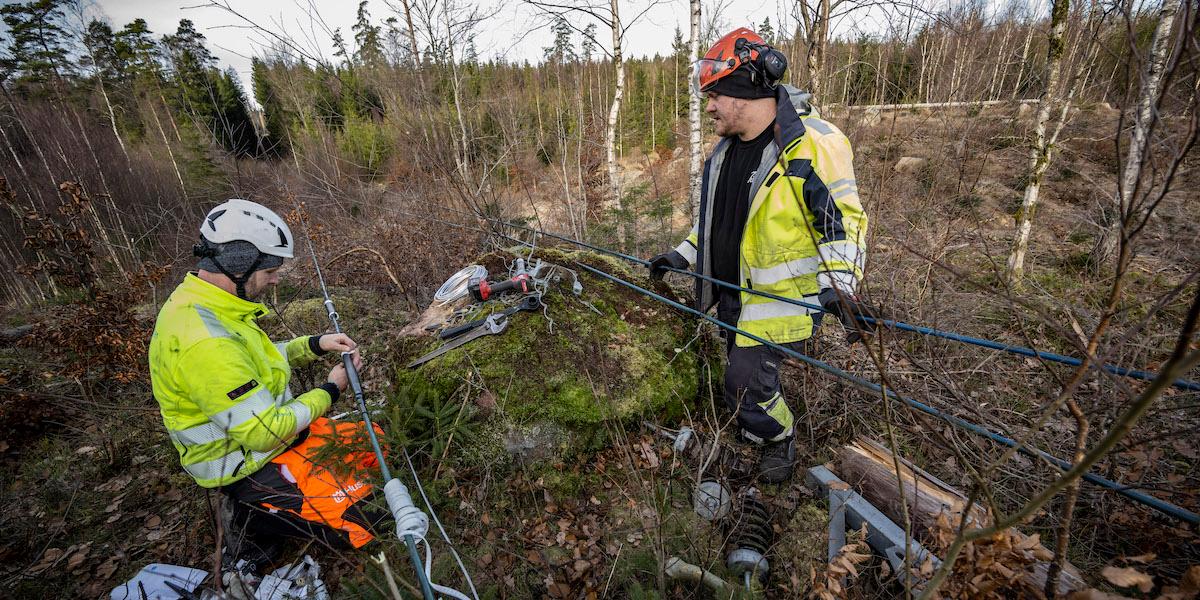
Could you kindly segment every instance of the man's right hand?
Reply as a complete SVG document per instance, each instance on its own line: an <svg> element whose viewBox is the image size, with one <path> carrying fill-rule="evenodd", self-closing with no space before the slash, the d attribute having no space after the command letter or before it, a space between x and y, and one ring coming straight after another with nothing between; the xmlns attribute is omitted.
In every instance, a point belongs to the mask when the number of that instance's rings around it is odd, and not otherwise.
<svg viewBox="0 0 1200 600"><path fill-rule="evenodd" d="M650 276L652 280L661 280L667 268L684 269L688 267L688 261L679 252L672 250L672 251L654 256L649 262Z"/></svg>
<svg viewBox="0 0 1200 600"><path fill-rule="evenodd" d="M327 379L327 382L335 385L340 392L344 392L348 386L348 376L344 364L339 364L331 370Z"/></svg>

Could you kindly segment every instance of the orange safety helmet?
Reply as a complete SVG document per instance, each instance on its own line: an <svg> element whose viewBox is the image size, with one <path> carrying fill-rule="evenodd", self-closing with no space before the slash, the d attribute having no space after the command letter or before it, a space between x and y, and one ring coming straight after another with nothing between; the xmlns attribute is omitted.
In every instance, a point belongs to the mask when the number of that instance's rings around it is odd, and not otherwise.
<svg viewBox="0 0 1200 600"><path fill-rule="evenodd" d="M780 52L772 47L758 34L747 28L741 27L725 35L708 50L703 57L693 64L692 75L692 91L697 94L702 94L708 91L720 80L744 65L750 69L753 82L773 89L782 77L787 65L786 57Z"/></svg>

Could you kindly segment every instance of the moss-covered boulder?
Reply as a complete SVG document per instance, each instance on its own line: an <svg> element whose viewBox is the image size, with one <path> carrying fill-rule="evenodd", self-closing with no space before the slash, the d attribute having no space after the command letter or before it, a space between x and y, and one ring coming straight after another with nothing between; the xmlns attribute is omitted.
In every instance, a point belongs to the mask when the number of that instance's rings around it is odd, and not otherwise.
<svg viewBox="0 0 1200 600"><path fill-rule="evenodd" d="M548 263L540 273L544 276L554 264L557 276L542 296L542 310L514 313L503 333L485 336L411 370L404 365L443 344L431 334L407 337L395 345L397 402L420 401L432 415L431 407L471 406L479 425L475 443L454 454L468 462L496 460L499 454L537 459L598 446L606 441L609 420L632 420L653 416L678 416L696 397L699 366L704 359L689 342L695 337L695 323L677 311L629 289L586 272L577 265L581 262L646 287L650 285L644 271L631 271L627 265L602 255L540 247L534 256ZM479 259L494 279L502 278L517 256L498 252ZM478 305L451 324L481 318L518 300L512 297ZM580 295L573 292L575 277L583 287ZM658 291L670 294L660 283ZM461 422L461 410L453 416Z"/></svg>

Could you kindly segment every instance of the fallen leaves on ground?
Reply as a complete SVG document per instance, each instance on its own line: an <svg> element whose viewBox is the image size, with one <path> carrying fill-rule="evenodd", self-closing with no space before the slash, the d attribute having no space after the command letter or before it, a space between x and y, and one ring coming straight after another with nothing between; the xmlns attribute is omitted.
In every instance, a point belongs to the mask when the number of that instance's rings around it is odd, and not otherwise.
<svg viewBox="0 0 1200 600"><path fill-rule="evenodd" d="M1153 578L1149 575L1131 567L1123 567L1107 566L1102 570L1101 574L1107 581L1115 586L1124 588L1135 587L1140 591L1147 594L1154 587Z"/></svg>

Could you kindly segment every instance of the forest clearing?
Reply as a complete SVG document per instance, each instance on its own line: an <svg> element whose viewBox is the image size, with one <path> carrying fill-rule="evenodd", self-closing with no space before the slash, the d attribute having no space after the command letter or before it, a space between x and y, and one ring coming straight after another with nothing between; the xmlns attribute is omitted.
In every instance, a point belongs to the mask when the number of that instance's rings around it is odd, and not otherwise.
<svg viewBox="0 0 1200 600"><path fill-rule="evenodd" d="M905 4L818 0L753 3L701 0L365 0L359 3L262 3L285 18L239 2L144 3L146 17L116 23L117 1L28 0L0 5L0 228L0 596L18 598L1135 598L1200 599L1200 319L1200 9L1195 2L965 2ZM232 30L253 50L225 48Z"/></svg>

